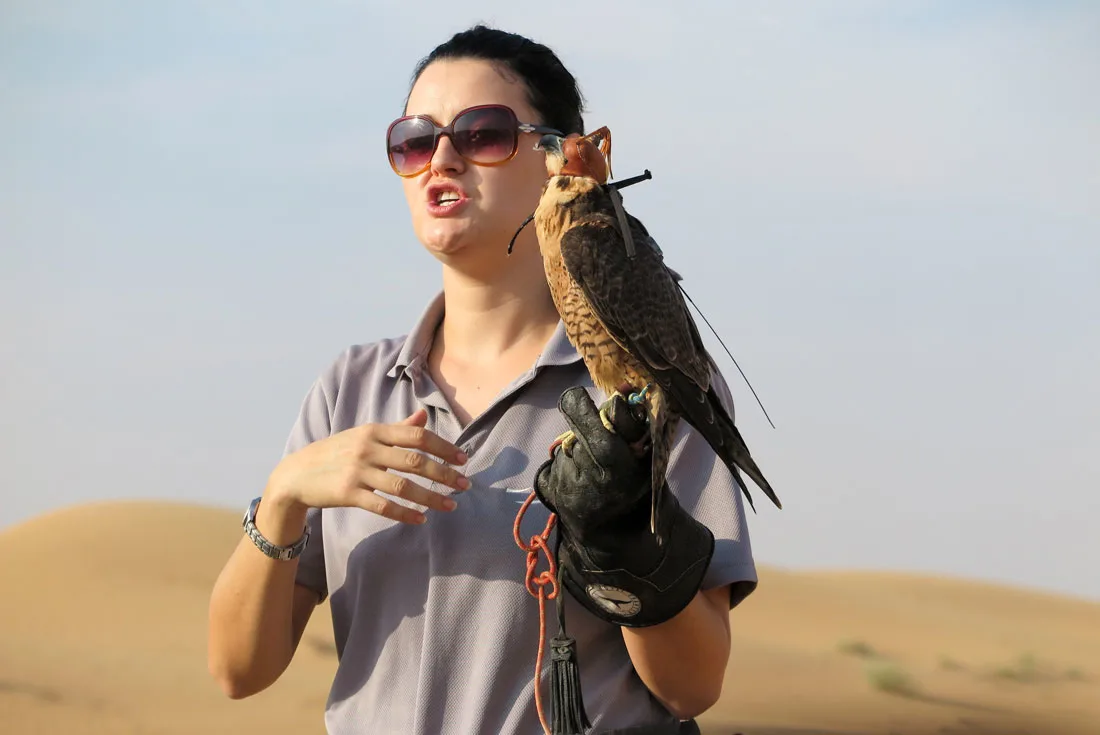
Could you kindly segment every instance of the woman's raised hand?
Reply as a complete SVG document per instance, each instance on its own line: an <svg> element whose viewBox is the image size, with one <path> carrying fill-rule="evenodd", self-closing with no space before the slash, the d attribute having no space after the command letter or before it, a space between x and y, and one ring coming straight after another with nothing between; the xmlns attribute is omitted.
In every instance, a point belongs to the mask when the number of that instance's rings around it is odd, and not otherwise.
<svg viewBox="0 0 1100 735"><path fill-rule="evenodd" d="M418 524L426 520L424 514L383 497L379 492L406 500L434 510L449 511L456 507L455 501L391 470L422 477L429 481L461 491L469 489L469 480L449 464L462 465L468 460L459 448L425 428L427 415L424 409L420 409L400 422L385 424L368 424L348 429L312 443L284 457L272 472L265 494L277 498L276 502L309 508L358 507L400 522Z"/></svg>

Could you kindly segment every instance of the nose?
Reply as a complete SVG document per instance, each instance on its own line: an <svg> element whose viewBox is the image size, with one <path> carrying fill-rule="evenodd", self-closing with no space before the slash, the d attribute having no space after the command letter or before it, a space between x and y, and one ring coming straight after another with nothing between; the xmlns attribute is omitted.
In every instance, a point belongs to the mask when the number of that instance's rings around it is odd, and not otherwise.
<svg viewBox="0 0 1100 735"><path fill-rule="evenodd" d="M431 172L436 173L461 173L465 168L465 160L460 156L455 148L449 135L441 135L431 161Z"/></svg>

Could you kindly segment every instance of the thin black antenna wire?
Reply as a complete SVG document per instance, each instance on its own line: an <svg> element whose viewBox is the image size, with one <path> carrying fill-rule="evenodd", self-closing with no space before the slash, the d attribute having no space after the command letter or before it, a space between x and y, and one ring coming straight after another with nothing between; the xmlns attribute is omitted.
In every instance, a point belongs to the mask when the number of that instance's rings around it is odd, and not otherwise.
<svg viewBox="0 0 1100 735"><path fill-rule="evenodd" d="M774 430L775 426L747 377L720 336L698 306L679 282L677 282L677 286L699 314L723 347L735 365L753 394L770 425Z"/></svg>

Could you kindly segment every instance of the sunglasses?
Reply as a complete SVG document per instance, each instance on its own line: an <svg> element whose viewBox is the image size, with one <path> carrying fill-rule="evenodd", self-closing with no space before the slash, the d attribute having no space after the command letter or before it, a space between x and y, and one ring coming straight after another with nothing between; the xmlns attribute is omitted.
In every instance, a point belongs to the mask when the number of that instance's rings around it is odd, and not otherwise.
<svg viewBox="0 0 1100 735"><path fill-rule="evenodd" d="M391 167L400 177L411 177L428 170L441 136L448 135L456 151L465 161L482 166L502 165L513 158L518 150L519 133L530 133L564 135L555 129L528 123L521 123L511 109L502 105L483 105L468 108L458 113L449 125L440 127L430 117L423 115L404 116L391 123L387 131L387 154Z"/></svg>

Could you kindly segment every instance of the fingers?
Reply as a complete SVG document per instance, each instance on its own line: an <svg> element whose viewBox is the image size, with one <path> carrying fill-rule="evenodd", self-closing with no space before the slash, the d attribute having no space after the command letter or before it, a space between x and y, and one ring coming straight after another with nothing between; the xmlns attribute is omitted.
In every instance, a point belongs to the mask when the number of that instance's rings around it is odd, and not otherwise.
<svg viewBox="0 0 1100 735"><path fill-rule="evenodd" d="M369 427L372 434L370 438L380 444L392 447L401 447L424 451L439 458L449 464L465 464L467 457L458 447L420 425L411 425L406 423L416 418L418 414L414 414L401 423L376 425ZM394 465L395 469L402 469L401 465Z"/></svg>
<svg viewBox="0 0 1100 735"><path fill-rule="evenodd" d="M458 506L451 498L428 489L404 476L376 468L367 468L362 474L361 489L367 490L365 502L371 505L367 509L398 521L412 523L421 523L425 520L423 513L384 498L373 491L377 491L437 511L450 512Z"/></svg>
<svg viewBox="0 0 1100 735"><path fill-rule="evenodd" d="M427 520L425 514L414 509L402 505L386 498L372 491L366 490L360 490L357 495L355 505L375 514L388 518L397 522L415 525L423 524Z"/></svg>
<svg viewBox="0 0 1100 735"><path fill-rule="evenodd" d="M415 412L406 418L399 422L401 425L420 426L422 427L426 425L427 413L424 408L418 408Z"/></svg>
<svg viewBox="0 0 1100 735"><path fill-rule="evenodd" d="M372 425L366 428L362 459L369 465L360 470L357 504L367 510L402 523L421 524L427 519L424 513L384 497L381 493L436 511L452 511L458 506L453 499L441 493L430 490L404 475L416 475L459 491L470 488L470 480L448 464L464 464L469 460L458 447L425 428L427 421L427 412L422 408L395 424Z"/></svg>
<svg viewBox="0 0 1100 735"><path fill-rule="evenodd" d="M417 475L459 491L469 489L470 481L455 469L433 459L429 455L419 452L391 446L378 446L371 455L371 464L380 469L391 469Z"/></svg>

